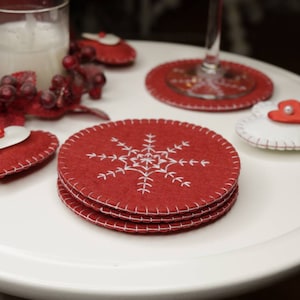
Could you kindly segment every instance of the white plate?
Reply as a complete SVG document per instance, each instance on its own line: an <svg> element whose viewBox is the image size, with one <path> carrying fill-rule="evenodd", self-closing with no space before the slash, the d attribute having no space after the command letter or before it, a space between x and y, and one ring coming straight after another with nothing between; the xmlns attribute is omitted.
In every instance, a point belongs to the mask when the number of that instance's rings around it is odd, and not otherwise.
<svg viewBox="0 0 300 300"><path fill-rule="evenodd" d="M135 65L127 68L105 70L108 79L101 102L87 101L89 106L97 106L107 112L113 120L132 118L164 118L191 122L207 127L221 134L235 146L241 157L242 168L239 185L240 194L236 204L226 216L213 224L199 229L174 235L146 236L130 235L101 228L84 221L67 209L60 201L56 191L56 160L51 161L48 165L24 177L0 181L0 291L33 299L61 299L65 296L75 299L121 299L175 299L229 294L241 289L246 289L287 274L300 265L300 220L299 181L300 155L295 152L276 152L254 148L241 141L234 131L237 120L248 115L249 111L218 113L195 112L172 107L153 99L145 90L144 81L147 72L158 64L181 58L196 58L203 55L202 50L196 47L163 43L131 42L139 53ZM224 53L222 58L252 65L269 75L275 84L274 100L296 98L299 92L300 80L298 76L264 63ZM58 121L43 121L35 119L28 121L27 126L32 129L48 130L59 136L61 143L74 132L97 123L98 119L92 116L69 115Z"/></svg>

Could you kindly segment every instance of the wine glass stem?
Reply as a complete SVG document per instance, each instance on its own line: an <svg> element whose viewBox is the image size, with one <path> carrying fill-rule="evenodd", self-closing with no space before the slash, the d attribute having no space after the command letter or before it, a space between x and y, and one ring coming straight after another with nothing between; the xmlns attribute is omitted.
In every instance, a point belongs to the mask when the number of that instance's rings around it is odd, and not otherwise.
<svg viewBox="0 0 300 300"><path fill-rule="evenodd" d="M222 20L222 10L223 0L209 0L208 23L206 37L206 42L205 46L206 50L206 54L201 66L201 70L207 73L211 74L215 74L219 67L220 62L219 61L219 56L221 36Z"/></svg>

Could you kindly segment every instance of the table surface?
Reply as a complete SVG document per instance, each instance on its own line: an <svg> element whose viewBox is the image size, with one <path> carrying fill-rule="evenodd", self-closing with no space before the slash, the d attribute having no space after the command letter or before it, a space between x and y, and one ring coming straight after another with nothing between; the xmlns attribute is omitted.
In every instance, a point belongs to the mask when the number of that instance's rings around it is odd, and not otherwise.
<svg viewBox="0 0 300 300"><path fill-rule="evenodd" d="M135 65L119 68L105 68L107 83L100 101L84 100L85 104L102 109L110 115L111 121L140 118L160 118L185 121L207 127L221 134L236 147L241 158L240 194L237 202L228 215L212 225L180 234L165 236L136 236L115 232L89 224L68 211L60 201L56 191L56 158L43 167L22 176L0 182L0 197L2 204L0 216L0 290L4 293L32 299L59 299L67 295L74 299L119 299L121 294L125 299L174 299L175 295L181 299L197 299L202 296L217 297L255 289L285 278L298 269L300 262L299 246L300 242L300 226L298 193L300 157L297 152L279 152L253 148L240 139L235 132L235 124L239 119L249 116L250 109L240 111L220 113L196 112L173 107L156 100L147 91L144 83L147 73L154 67L162 63L179 59L203 57L203 49L192 46L155 42L131 41L132 46L136 48L138 55ZM221 58L249 65L262 71L274 81L275 89L272 102L297 97L300 87L300 78L296 75L271 65L248 58L223 52ZM47 130L57 135L61 143L72 134L82 129L96 124L100 121L91 115L66 115L63 119L56 121L28 120L26 126L31 129ZM10 297L3 295L5 300Z"/></svg>

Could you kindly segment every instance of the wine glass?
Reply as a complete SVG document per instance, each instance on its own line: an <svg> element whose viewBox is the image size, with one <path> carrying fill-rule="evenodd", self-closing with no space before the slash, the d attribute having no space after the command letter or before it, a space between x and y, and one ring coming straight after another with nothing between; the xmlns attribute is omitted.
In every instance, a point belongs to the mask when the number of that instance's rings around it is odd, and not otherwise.
<svg viewBox="0 0 300 300"><path fill-rule="evenodd" d="M177 92L184 95L209 100L234 99L249 94L255 87L255 79L243 68L239 65L234 63L226 62L221 63L219 57L221 36L222 20L222 16L223 0L209 0L208 25L206 39L206 53L205 57L200 63L196 61L193 65L179 66L175 67L168 72L166 76L166 81L167 85Z"/></svg>

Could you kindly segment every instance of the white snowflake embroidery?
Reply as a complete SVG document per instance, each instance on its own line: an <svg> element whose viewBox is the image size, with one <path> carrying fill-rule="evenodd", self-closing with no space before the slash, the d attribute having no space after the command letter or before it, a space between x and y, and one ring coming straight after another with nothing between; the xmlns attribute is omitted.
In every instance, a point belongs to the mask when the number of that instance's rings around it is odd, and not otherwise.
<svg viewBox="0 0 300 300"><path fill-rule="evenodd" d="M110 176L115 177L119 174L124 174L129 171L133 171L139 173L137 191L143 194L149 193L154 181L151 175L155 173L162 173L165 179L170 179L172 183L178 183L182 187L191 187L191 181L185 181L184 177L180 176L179 177L175 171L169 171L170 166L176 164L183 167L187 165L194 166L199 165L204 167L210 162L204 159L200 161L195 159L191 159L187 160L183 158L177 159L172 158L172 155L190 146L188 141L183 141L179 144L176 144L163 150L156 150L155 148L156 136L150 133L145 135L144 142L141 149L135 149L131 146L125 145L127 144L114 137L111 138L111 142L115 143L117 147L120 147L125 154L119 156L115 154L108 155L104 153L101 154L91 153L85 155L90 159L98 159L101 161L108 159L112 162L117 161L121 162L123 164L114 170L109 170L104 173L99 173L97 178L107 180Z"/></svg>

